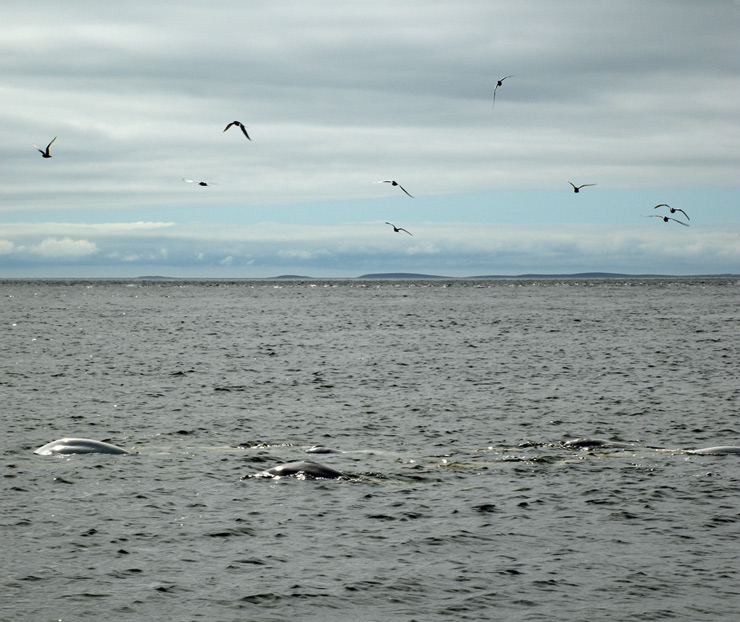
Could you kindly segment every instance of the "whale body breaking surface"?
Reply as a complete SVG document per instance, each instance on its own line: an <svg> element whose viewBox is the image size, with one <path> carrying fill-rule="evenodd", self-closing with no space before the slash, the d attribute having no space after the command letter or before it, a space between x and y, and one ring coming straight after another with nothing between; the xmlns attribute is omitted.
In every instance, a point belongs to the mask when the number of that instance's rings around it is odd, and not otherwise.
<svg viewBox="0 0 740 622"><path fill-rule="evenodd" d="M252 475L252 477L277 478L288 476L293 476L330 479L338 479L345 475L329 467L310 461L297 461L280 465L264 471Z"/></svg>
<svg viewBox="0 0 740 622"><path fill-rule="evenodd" d="M63 438L51 442L36 449L33 453L40 455L69 454L103 453L104 454L129 454L129 451L106 442L82 438Z"/></svg>

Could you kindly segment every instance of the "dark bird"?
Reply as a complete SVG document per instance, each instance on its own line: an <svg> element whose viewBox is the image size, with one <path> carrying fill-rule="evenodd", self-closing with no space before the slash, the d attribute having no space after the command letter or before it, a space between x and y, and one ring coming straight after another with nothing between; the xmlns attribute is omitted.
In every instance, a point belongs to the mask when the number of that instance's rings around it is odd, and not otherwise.
<svg viewBox="0 0 740 622"><path fill-rule="evenodd" d="M397 181L393 180L382 180L374 183L389 183L393 186L397 186L406 194L410 197L413 198L413 196L408 193Z"/></svg>
<svg viewBox="0 0 740 622"><path fill-rule="evenodd" d="M493 95L493 100L492 107L495 106L495 101L496 91L498 87L502 86L503 81L508 78L512 77L514 76L510 75L502 78L498 80L494 88Z"/></svg>
<svg viewBox="0 0 740 622"><path fill-rule="evenodd" d="M33 143L33 147L39 151L42 155L43 158L50 158L52 157L49 152L50 147L57 138L56 136L47 146L45 150L40 149L39 147L34 144Z"/></svg>
<svg viewBox="0 0 740 622"><path fill-rule="evenodd" d="M572 182L568 182L573 188L574 193L579 193L580 189L584 187L593 186L598 185L596 184L583 184L579 186L575 186Z"/></svg>
<svg viewBox="0 0 740 622"><path fill-rule="evenodd" d="M393 227L394 232L401 232L401 231L405 232L413 237L413 234L412 234L405 229L403 228L397 227L393 224L389 222L386 221L385 224L387 224Z"/></svg>
<svg viewBox="0 0 740 622"><path fill-rule="evenodd" d="M684 226L689 226L688 224L674 218L667 217L667 216L654 215L650 215L646 217L655 217L659 218L663 220L663 222L673 221L678 223Z"/></svg>
<svg viewBox="0 0 740 622"><path fill-rule="evenodd" d="M686 220L690 220L690 217L681 209L677 208L673 208L667 204L659 204L654 207L654 209L656 209L660 207L667 207L672 215L673 214L677 212L683 213L682 214L688 219Z"/></svg>
<svg viewBox="0 0 740 622"><path fill-rule="evenodd" d="M226 132L230 127L235 126L239 127L247 139L251 140L244 125L240 122L238 121L234 121L230 123L229 123L223 131L224 132Z"/></svg>
<svg viewBox="0 0 740 622"><path fill-rule="evenodd" d="M205 187L210 185L214 185L214 182L209 182L192 180L183 178L183 181L187 183L196 183L200 186L201 186Z"/></svg>

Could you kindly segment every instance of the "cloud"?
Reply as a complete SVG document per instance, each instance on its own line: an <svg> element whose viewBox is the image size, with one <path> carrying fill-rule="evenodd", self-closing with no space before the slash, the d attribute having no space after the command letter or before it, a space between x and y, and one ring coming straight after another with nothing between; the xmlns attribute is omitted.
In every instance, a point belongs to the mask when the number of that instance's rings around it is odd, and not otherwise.
<svg viewBox="0 0 740 622"><path fill-rule="evenodd" d="M79 258L97 253L98 249L95 243L84 240L74 240L68 237L63 238L46 238L39 244L31 249L32 252L46 258Z"/></svg>
<svg viewBox="0 0 740 622"><path fill-rule="evenodd" d="M12 253L16 246L10 240L0 239L0 255L6 255Z"/></svg>

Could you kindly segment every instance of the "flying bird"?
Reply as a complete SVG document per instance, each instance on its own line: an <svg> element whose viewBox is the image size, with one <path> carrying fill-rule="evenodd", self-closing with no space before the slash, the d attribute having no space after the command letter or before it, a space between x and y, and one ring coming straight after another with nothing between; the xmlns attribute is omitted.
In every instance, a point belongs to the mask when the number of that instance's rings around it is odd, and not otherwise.
<svg viewBox="0 0 740 622"><path fill-rule="evenodd" d="M666 217L668 216L654 215L650 215L646 217L655 217L659 218L663 220L663 222L674 221L684 226L689 226L688 224L674 218Z"/></svg>
<svg viewBox="0 0 740 622"><path fill-rule="evenodd" d="M496 91L498 87L502 86L503 81L508 78L512 77L514 76L510 75L502 78L498 80L494 88L493 94L493 98L492 109L494 105L495 107L495 101Z"/></svg>
<svg viewBox="0 0 740 622"><path fill-rule="evenodd" d="M596 184L583 184L579 186L575 186L572 182L568 182L573 188L574 193L579 193L580 189L584 187L593 186L598 185Z"/></svg>
<svg viewBox="0 0 740 622"><path fill-rule="evenodd" d="M205 187L210 185L214 185L215 182L211 182L199 181L188 179L183 178L183 181L187 183L196 183L197 185Z"/></svg>
<svg viewBox="0 0 740 622"><path fill-rule="evenodd" d="M382 180L374 183L389 183L393 186L397 186L406 194L410 197L413 198L413 196L408 193L397 181L393 180Z"/></svg>
<svg viewBox="0 0 740 622"><path fill-rule="evenodd" d="M223 131L224 132L226 132L230 127L235 126L239 127L248 140L252 141L251 140L244 125L240 122L238 121L234 121L230 123L229 123Z"/></svg>
<svg viewBox="0 0 740 622"><path fill-rule="evenodd" d="M682 214L688 219L686 220L690 220L690 217L681 209L677 208L673 208L667 204L659 204L654 207L654 209L656 209L660 207L667 207L672 215L673 214L677 212L683 213Z"/></svg>
<svg viewBox="0 0 740 622"><path fill-rule="evenodd" d="M39 151L42 155L43 158L50 158L52 157L49 152L50 147L57 138L56 136L47 146L45 150L40 149L39 147L34 144L33 143L33 147Z"/></svg>
<svg viewBox="0 0 740 622"><path fill-rule="evenodd" d="M412 234L405 229L403 228L397 227L392 223L391 223L387 221L384 223L387 224L393 227L394 232L401 232L401 231L405 232L413 237L413 234Z"/></svg>

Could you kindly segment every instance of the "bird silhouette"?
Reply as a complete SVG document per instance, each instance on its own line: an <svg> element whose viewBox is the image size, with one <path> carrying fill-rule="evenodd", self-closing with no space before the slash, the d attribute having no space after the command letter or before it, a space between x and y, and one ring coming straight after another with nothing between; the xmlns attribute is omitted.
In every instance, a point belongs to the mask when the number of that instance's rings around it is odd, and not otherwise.
<svg viewBox="0 0 740 622"><path fill-rule="evenodd" d="M392 223L391 223L387 221L384 223L387 224L393 227L394 232L398 233L402 231L405 232L413 237L414 236L410 232L403 228L397 227Z"/></svg>
<svg viewBox="0 0 740 622"><path fill-rule="evenodd" d="M33 143L33 147L39 151L42 155L43 158L50 158L52 157L49 152L49 150L51 146L57 138L56 136L47 146L45 150L40 149L39 147L34 144Z"/></svg>
<svg viewBox="0 0 740 622"><path fill-rule="evenodd" d="M211 185L215 185L215 182L198 181L194 180L188 179L183 178L183 181L187 183L196 183L197 185L205 187Z"/></svg>
<svg viewBox="0 0 740 622"><path fill-rule="evenodd" d="M226 132L230 127L235 126L239 127L248 140L249 138L250 142L251 140L244 125L240 122L238 121L234 121L230 123L229 123L223 131L224 132Z"/></svg>
<svg viewBox="0 0 740 622"><path fill-rule="evenodd" d="M510 75L502 78L498 80L494 88L493 94L493 98L492 109L495 105L495 101L496 91L498 87L502 86L503 81L508 78L512 77L514 76Z"/></svg>
<svg viewBox="0 0 740 622"><path fill-rule="evenodd" d="M413 196L408 193L397 181L393 180L382 180L374 183L388 183L392 185L393 186L397 186L406 194L410 197L413 198Z"/></svg>
<svg viewBox="0 0 740 622"><path fill-rule="evenodd" d="M676 208L672 208L670 205L666 204L659 204L654 207L654 209L656 209L660 207L667 207L672 215L673 214L677 212L683 213L682 214L688 219L686 220L690 220L690 218L682 209Z"/></svg>
<svg viewBox="0 0 740 622"><path fill-rule="evenodd" d="M593 186L598 185L596 184L583 184L579 186L575 186L572 182L568 182L573 188L574 193L579 193L580 189L584 187Z"/></svg>
<svg viewBox="0 0 740 622"><path fill-rule="evenodd" d="M674 218L666 217L668 216L654 215L650 215L646 217L655 217L659 218L663 220L663 222L673 221L678 223L684 226L689 226L688 224Z"/></svg>

